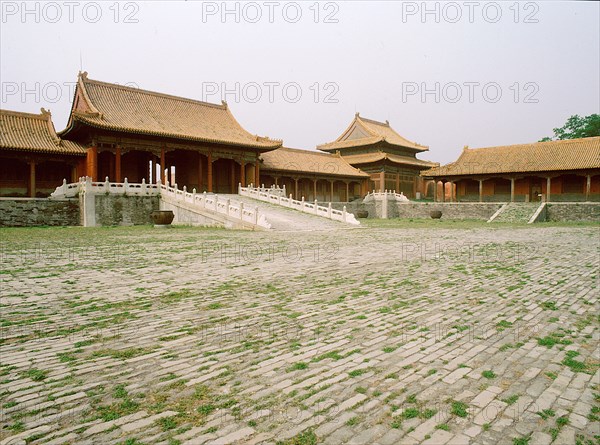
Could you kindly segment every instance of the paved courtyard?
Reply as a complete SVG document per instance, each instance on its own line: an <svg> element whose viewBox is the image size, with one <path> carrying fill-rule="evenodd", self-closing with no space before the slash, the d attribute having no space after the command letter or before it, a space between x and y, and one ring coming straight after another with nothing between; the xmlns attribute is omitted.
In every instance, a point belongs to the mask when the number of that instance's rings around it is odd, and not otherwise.
<svg viewBox="0 0 600 445"><path fill-rule="evenodd" d="M385 221L354 229L275 233L193 229L109 228L1 229L2 294L0 324L0 443L48 444L227 444L231 443L338 444L597 444L600 439L600 362L598 318L599 248L598 226L487 226L483 223L420 222L402 223Z"/></svg>

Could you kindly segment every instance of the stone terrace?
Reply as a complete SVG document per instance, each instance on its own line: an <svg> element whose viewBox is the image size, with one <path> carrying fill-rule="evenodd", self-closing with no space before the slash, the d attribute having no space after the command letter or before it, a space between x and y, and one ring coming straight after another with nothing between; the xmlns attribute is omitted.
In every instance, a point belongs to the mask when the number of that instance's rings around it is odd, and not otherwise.
<svg viewBox="0 0 600 445"><path fill-rule="evenodd" d="M371 227L317 232L277 233L192 229L112 228L2 229L2 293L0 327L0 443L48 444L271 443L296 438L298 443L355 444L512 444L514 438L529 438L529 444L592 444L599 433L600 390L598 308L599 226L510 226L479 223L371 221Z"/></svg>

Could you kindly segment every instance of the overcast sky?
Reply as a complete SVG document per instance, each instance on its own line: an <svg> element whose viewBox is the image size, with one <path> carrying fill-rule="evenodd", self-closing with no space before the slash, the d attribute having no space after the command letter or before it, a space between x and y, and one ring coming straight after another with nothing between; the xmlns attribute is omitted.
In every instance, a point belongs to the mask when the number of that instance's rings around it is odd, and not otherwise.
<svg viewBox="0 0 600 445"><path fill-rule="evenodd" d="M29 3L2 1L1 56L2 108L37 113L42 106L51 110L57 131L65 127L71 103L72 86L81 67L92 78L217 103L223 94L238 121L252 133L283 139L285 146L308 149L337 138L357 112L366 117L389 122L402 136L431 148L422 158L445 163L455 160L464 145L479 147L537 141L565 122L570 115L599 113L600 104L600 4L595 2L427 2L299 2L211 2L75 2Z"/></svg>

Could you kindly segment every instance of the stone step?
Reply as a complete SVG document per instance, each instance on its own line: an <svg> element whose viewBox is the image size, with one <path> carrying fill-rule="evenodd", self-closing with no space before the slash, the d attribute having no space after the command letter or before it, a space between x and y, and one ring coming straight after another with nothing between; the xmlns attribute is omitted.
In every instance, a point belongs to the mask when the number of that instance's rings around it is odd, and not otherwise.
<svg viewBox="0 0 600 445"><path fill-rule="evenodd" d="M260 213L264 215L271 225L273 230L280 231L296 231L319 230L334 230L344 228L349 228L349 226L340 222L286 208L278 205L261 201L248 197L235 194L236 195L218 195L244 204L244 206L253 207L258 207Z"/></svg>
<svg viewBox="0 0 600 445"><path fill-rule="evenodd" d="M494 220L494 222L510 222L527 223L533 215L538 208L541 203L509 203L505 208Z"/></svg>

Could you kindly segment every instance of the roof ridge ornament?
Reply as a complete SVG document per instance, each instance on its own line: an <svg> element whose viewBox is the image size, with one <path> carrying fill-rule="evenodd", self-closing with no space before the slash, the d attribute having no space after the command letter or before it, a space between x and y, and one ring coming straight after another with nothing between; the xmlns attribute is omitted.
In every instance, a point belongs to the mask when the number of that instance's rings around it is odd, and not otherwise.
<svg viewBox="0 0 600 445"><path fill-rule="evenodd" d="M223 107L228 108L228 105L226 101L225 100L221 100L222 106L225 106Z"/></svg>
<svg viewBox="0 0 600 445"><path fill-rule="evenodd" d="M83 80L87 80L88 78L88 72L86 71L79 71L79 78L80 76Z"/></svg>
<svg viewBox="0 0 600 445"><path fill-rule="evenodd" d="M50 110L46 110L46 109L42 107L40 110L42 115L46 117L51 117L51 113Z"/></svg>

